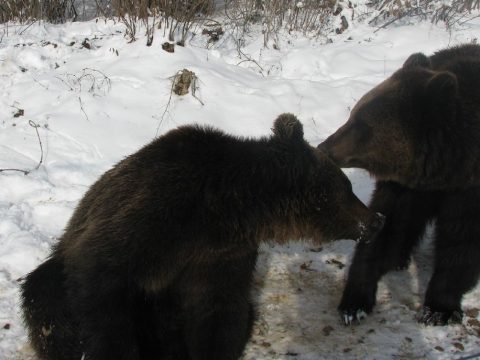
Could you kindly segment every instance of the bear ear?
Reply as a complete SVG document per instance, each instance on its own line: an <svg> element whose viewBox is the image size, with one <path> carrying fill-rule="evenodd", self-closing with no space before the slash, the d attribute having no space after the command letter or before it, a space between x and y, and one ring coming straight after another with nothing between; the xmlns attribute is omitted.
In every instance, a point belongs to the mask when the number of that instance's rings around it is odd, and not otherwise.
<svg viewBox="0 0 480 360"><path fill-rule="evenodd" d="M430 78L427 82L426 87L426 94L436 103L443 107L444 106L450 104L457 94L458 90L458 82L456 76L452 73L447 71L443 71L437 73Z"/></svg>
<svg viewBox="0 0 480 360"><path fill-rule="evenodd" d="M290 140L298 141L303 140L303 126L300 122L295 115L288 113L284 113L279 116L275 121L273 126L272 131L275 137L282 140Z"/></svg>
<svg viewBox="0 0 480 360"><path fill-rule="evenodd" d="M431 64L430 60L427 56L422 53L415 53L411 55L410 55L404 63L403 66L404 70L405 68L418 67L427 68L431 68Z"/></svg>

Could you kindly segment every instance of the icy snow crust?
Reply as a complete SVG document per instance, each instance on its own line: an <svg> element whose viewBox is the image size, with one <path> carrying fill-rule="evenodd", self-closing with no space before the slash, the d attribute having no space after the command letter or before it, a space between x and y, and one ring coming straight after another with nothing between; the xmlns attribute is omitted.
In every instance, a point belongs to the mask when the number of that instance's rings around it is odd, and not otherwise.
<svg viewBox="0 0 480 360"><path fill-rule="evenodd" d="M315 146L345 121L351 108L363 93L390 75L411 53L421 51L428 54L450 45L471 41L479 34L480 20L450 32L428 23L406 25L376 32L366 25L355 25L329 45L294 35L282 38L281 50L264 49L261 35L251 36L242 51L257 61L240 61L235 45L227 33L220 42L205 50L206 39L198 34L187 48L177 47L174 54L165 53L160 46L165 40L158 31L152 47L146 47L144 37L129 45L122 35L123 27L112 22L92 22L57 25L35 24L27 29L13 25L0 27L0 168L35 169L40 158L40 148L35 129L28 124L30 119L37 124L43 148L43 165L26 176L19 172L0 172L0 359L34 359L22 324L18 299L19 279L43 261L62 232L78 201L93 182L115 163L161 134L182 124L196 123L209 124L236 135L253 136L268 135L274 118L282 112L293 112L303 121L307 140ZM415 316L421 304L431 270L431 246L427 243L418 250L408 271L391 273L381 281L375 311L358 326L344 327L336 311L354 247L354 241L344 240L319 248L307 243L262 247L256 279L259 316L244 359L453 359L480 351L479 286L466 296L463 304L467 314L462 325L442 327L423 327L416 323ZM170 98L171 77L184 67L194 71L199 79L196 95L205 105L190 95ZM368 202L374 184L366 173L354 169L346 171L361 199ZM89 38L90 50L81 45L85 38ZM24 110L24 116L13 117L20 109Z"/></svg>

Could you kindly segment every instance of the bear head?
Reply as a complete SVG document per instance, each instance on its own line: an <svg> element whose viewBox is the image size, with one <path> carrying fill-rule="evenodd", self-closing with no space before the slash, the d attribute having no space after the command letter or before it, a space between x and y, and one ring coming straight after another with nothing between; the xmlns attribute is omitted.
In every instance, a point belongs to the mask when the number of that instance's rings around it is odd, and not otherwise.
<svg viewBox="0 0 480 360"><path fill-rule="evenodd" d="M327 239L350 239L369 242L384 226L384 216L371 210L354 194L351 182L336 164L321 152L315 151L316 165L312 170L311 176L305 201L306 206L305 219L314 225L314 230Z"/></svg>
<svg viewBox="0 0 480 360"><path fill-rule="evenodd" d="M355 105L347 122L318 147L341 167L356 167L365 169L378 180L394 181L412 188L441 188L444 184L453 160L445 157L453 155L445 150L446 138L452 135L450 130L455 127L458 110L458 98L459 90L456 76L448 71L440 71L432 69L430 58L421 53L417 53L410 56L399 70L383 82L364 95Z"/></svg>
<svg viewBox="0 0 480 360"><path fill-rule="evenodd" d="M310 146L303 138L303 126L293 114L282 114L276 120L272 129L273 134L272 139L275 143L275 147L280 147L287 150L282 153L290 155L292 160L284 160L285 167L292 176L293 181L287 181L291 186L290 209L289 213L294 213L295 223L285 222L286 226L299 228L300 236L311 237L318 242L325 240L348 239L367 240L373 237L383 226L383 216L372 211L357 198L352 189L352 185L348 178L335 163L320 151Z"/></svg>

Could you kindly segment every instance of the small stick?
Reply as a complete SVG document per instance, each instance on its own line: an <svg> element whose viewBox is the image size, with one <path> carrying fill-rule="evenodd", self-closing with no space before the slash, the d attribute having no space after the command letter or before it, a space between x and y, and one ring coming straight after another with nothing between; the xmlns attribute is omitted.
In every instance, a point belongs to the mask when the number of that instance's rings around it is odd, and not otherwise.
<svg viewBox="0 0 480 360"><path fill-rule="evenodd" d="M41 165L43 162L43 156L44 152L43 151L43 147L39 133L38 129L40 126L33 121L29 119L29 125L35 129L39 143L41 154L40 159L36 167L32 169L28 170L18 169L14 168L10 168L0 169L0 172L13 171L20 172L24 174L24 175L28 175L31 171L36 170L38 170Z"/></svg>

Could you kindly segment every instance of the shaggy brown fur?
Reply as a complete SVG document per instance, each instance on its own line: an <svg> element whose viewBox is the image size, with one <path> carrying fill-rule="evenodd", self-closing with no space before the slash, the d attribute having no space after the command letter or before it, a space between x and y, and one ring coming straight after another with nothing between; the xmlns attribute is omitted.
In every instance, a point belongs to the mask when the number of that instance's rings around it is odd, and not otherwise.
<svg viewBox="0 0 480 360"><path fill-rule="evenodd" d="M187 126L171 131L122 161L100 178L85 195L71 219L65 232L50 258L30 274L23 285L23 309L31 340L40 359L57 360L81 359L85 355L85 360L216 359L238 359L249 337L254 317L250 289L259 243L272 239L279 242L293 238L312 238L318 242L329 239L370 237L382 227L382 220L356 198L346 177L332 162L305 142L301 123L292 115L285 114L276 119L271 138L241 139L207 127Z"/></svg>
<svg viewBox="0 0 480 360"><path fill-rule="evenodd" d="M480 273L480 231L480 45L464 45L440 51L429 57L420 53L411 55L400 69L389 78L362 97L353 109L349 121L319 146L341 167L358 167L366 169L378 180L370 207L387 215L385 228L371 245L358 245L340 308L348 323L363 311L370 312L374 304L377 282L388 270L406 267L412 249L422 236L427 222L432 219L437 219L435 242L435 269L425 297L425 307L419 321L434 325L461 321L461 296L476 284Z"/></svg>

